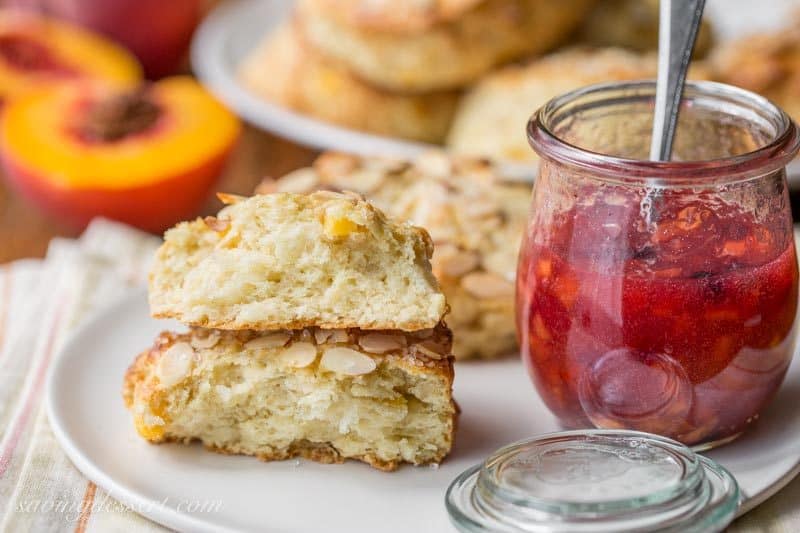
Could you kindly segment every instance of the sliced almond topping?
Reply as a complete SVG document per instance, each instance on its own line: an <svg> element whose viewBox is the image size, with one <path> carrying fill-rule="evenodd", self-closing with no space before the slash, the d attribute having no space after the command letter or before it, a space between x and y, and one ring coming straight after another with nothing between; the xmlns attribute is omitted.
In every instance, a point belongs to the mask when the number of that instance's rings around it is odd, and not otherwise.
<svg viewBox="0 0 800 533"><path fill-rule="evenodd" d="M443 274L452 277L460 277L472 271L480 265L480 257L477 253L469 251L461 251L452 247L447 253L441 255L437 255L438 249L434 251L434 268Z"/></svg>
<svg viewBox="0 0 800 533"><path fill-rule="evenodd" d="M464 207L464 213L471 217L478 218L486 217L497 214L501 211L493 201L482 199L483 200L469 202Z"/></svg>
<svg viewBox="0 0 800 533"><path fill-rule="evenodd" d="M349 341L349 336L346 330L339 329L335 330L332 330L331 336L329 337L328 342L333 343L345 343Z"/></svg>
<svg viewBox="0 0 800 533"><path fill-rule="evenodd" d="M480 219L480 231L484 234L489 234L503 226L503 217L499 216L490 216Z"/></svg>
<svg viewBox="0 0 800 533"><path fill-rule="evenodd" d="M336 152L326 152L316 159L313 164L314 169L326 180L336 178L349 173L358 167L359 162L358 158L352 155Z"/></svg>
<svg viewBox="0 0 800 533"><path fill-rule="evenodd" d="M302 368L307 366L314 362L317 356L317 349L311 342L296 342L290 346L280 354L280 360L286 365L297 368Z"/></svg>
<svg viewBox="0 0 800 533"><path fill-rule="evenodd" d="M400 335L377 333L369 333L359 338L358 342L363 349L371 353L380 354L395 350L400 350L406 346L406 340L404 336Z"/></svg>
<svg viewBox="0 0 800 533"><path fill-rule="evenodd" d="M191 343L192 346L197 349L208 349L214 347L218 342L220 338L219 332L214 330L210 330L206 337L202 337L192 336Z"/></svg>
<svg viewBox="0 0 800 533"><path fill-rule="evenodd" d="M190 344L185 342L180 342L174 344L165 351L159 361L158 372L159 380L164 387L170 387L178 383L188 376L193 366L194 355L195 353Z"/></svg>
<svg viewBox="0 0 800 533"><path fill-rule="evenodd" d="M472 295L480 299L500 298L513 296L514 292L514 285L505 279L495 274L480 272L473 272L461 278L461 286Z"/></svg>
<svg viewBox="0 0 800 533"><path fill-rule="evenodd" d="M464 178L462 181L470 183L475 183L481 186L493 186L499 183L500 179L490 160L474 158L460 158L454 161L454 166L459 176Z"/></svg>
<svg viewBox="0 0 800 533"><path fill-rule="evenodd" d="M370 357L357 351L348 348L340 347L333 347L326 350L323 355L320 362L320 367L337 373L349 375L362 375L372 372L377 366L374 360Z"/></svg>
<svg viewBox="0 0 800 533"><path fill-rule="evenodd" d="M384 174L377 170L366 169L362 168L343 175L332 178L332 185L343 190L353 190L363 194L371 192L378 188L384 180Z"/></svg>
<svg viewBox="0 0 800 533"><path fill-rule="evenodd" d="M313 168L301 168L287 174L275 182L275 191L294 193L305 193L314 191L319 186L320 182L319 176Z"/></svg>
<svg viewBox="0 0 800 533"><path fill-rule="evenodd" d="M317 344L323 344L328 341L328 339L332 336L333 332L332 330L318 329L314 331L314 336Z"/></svg>
<svg viewBox="0 0 800 533"><path fill-rule="evenodd" d="M230 205L235 204L247 199L245 196L238 195L218 192L217 195L218 199L225 205Z"/></svg>
<svg viewBox="0 0 800 533"><path fill-rule="evenodd" d="M516 273L516 254L510 252L512 245L507 249L497 249L483 255L481 261L481 265L486 271L494 273L503 278L511 282L515 281ZM518 249L517 245L512 249Z"/></svg>
<svg viewBox="0 0 800 533"><path fill-rule="evenodd" d="M412 347L415 351L429 358L437 360L442 358L446 355L441 353L442 349L439 345L429 341L426 342L415 344Z"/></svg>
<svg viewBox="0 0 800 533"><path fill-rule="evenodd" d="M276 348L284 346L290 338L289 334L285 332L275 332L258 337L245 343L243 347L247 350L264 349Z"/></svg>
<svg viewBox="0 0 800 533"><path fill-rule="evenodd" d="M397 159L381 157L372 157L362 160L362 166L371 170L379 172L383 174L394 174L399 173L407 169L410 164L406 161L401 159Z"/></svg>
<svg viewBox="0 0 800 533"><path fill-rule="evenodd" d="M415 165L422 173L432 177L445 177L451 173L452 167L450 159L443 152L435 151L431 151L423 154L415 160Z"/></svg>

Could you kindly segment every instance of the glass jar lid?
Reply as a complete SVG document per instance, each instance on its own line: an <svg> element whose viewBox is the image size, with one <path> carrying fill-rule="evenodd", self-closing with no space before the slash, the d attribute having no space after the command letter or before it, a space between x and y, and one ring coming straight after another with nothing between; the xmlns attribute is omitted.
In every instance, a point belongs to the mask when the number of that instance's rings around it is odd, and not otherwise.
<svg viewBox="0 0 800 533"><path fill-rule="evenodd" d="M619 430L581 430L553 433L512 444L497 451L482 464L466 470L453 481L446 493L446 505L452 521L461 532L539 532L720 531L734 519L739 500L738 484L730 473L714 461L696 454L680 443L648 433Z"/></svg>

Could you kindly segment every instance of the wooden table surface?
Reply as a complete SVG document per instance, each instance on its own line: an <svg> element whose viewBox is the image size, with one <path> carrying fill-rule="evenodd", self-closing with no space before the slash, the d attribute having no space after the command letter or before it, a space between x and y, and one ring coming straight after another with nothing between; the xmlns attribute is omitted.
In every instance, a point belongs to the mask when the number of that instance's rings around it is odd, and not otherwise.
<svg viewBox="0 0 800 533"><path fill-rule="evenodd" d="M279 176L291 170L309 164L316 155L314 151L247 126L217 187L219 191L249 195L263 176ZM80 233L51 219L8 187L0 170L0 264L16 259L30 257L42 257L51 238L58 236L75 237ZM222 205L212 196L201 214L215 213Z"/></svg>

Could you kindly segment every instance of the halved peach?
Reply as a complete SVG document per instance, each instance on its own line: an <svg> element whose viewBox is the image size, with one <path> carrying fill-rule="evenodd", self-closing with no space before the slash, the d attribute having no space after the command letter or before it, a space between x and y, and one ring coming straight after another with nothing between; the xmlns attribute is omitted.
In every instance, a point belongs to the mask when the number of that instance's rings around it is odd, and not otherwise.
<svg viewBox="0 0 800 533"><path fill-rule="evenodd" d="M134 56L120 46L105 38L76 26L19 10L0 9L0 102L56 81L83 78L98 79L125 84L134 84L142 78L141 68Z"/></svg>
<svg viewBox="0 0 800 533"><path fill-rule="evenodd" d="M173 77L133 90L96 82L76 82L36 91L11 101L0 119L0 155L8 177L16 188L47 212L78 227L84 227L94 216L103 216L131 224L149 231L159 232L178 221L193 216L205 200L238 136L240 129L239 120L190 77Z"/></svg>

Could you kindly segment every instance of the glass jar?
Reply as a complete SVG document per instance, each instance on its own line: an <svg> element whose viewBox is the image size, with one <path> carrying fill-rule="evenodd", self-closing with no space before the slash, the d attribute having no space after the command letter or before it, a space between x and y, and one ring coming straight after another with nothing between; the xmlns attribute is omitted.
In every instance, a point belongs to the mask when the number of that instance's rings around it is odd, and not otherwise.
<svg viewBox="0 0 800 533"><path fill-rule="evenodd" d="M647 161L655 87L653 81L591 86L554 99L537 112L528 125L529 142L542 158L520 256L517 281L517 321L523 361L540 396L565 428L630 429L660 434L702 449L733 439L755 420L781 384L793 353L798 291L798 270L784 165L798 153L798 129L787 115L764 98L740 89L711 82L687 83L671 162Z"/></svg>
<svg viewBox="0 0 800 533"><path fill-rule="evenodd" d="M548 434L515 443L498 450L481 464L466 470L451 483L445 495L445 503L452 522L459 531L471 533L577 533L590 531L594 533L619 533L653 531L664 533L712 533L722 531L733 519L738 509L740 493L736 480L724 467L674 441L646 433L617 430L580 430Z"/></svg>

